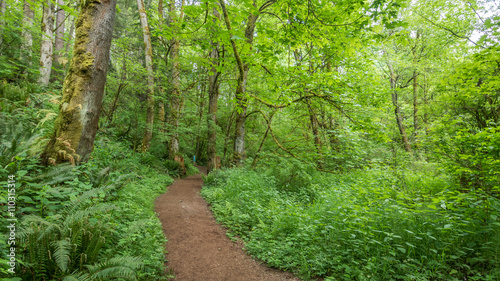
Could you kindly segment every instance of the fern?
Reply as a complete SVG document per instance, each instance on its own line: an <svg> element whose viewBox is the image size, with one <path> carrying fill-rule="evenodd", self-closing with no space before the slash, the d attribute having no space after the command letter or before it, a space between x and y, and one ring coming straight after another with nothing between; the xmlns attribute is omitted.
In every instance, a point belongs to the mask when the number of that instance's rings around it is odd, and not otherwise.
<svg viewBox="0 0 500 281"><path fill-rule="evenodd" d="M115 278L124 278L128 280L136 280L136 270L143 267L143 263L139 257L117 257L109 260L92 266L88 266L89 271L91 275L91 280L109 280Z"/></svg>
<svg viewBox="0 0 500 281"><path fill-rule="evenodd" d="M51 243L52 247L55 249L54 256L57 265L62 272L66 272L68 268L69 258L71 249L71 245L69 241L66 239L62 239L64 240L55 241Z"/></svg>
<svg viewBox="0 0 500 281"><path fill-rule="evenodd" d="M92 205L92 200L86 200L100 192L105 192L107 187L91 190L83 194L63 210L58 215L45 219L34 215L24 216L23 223L25 230L19 233L20 242L26 245L27 252L24 260L29 261L25 264L34 276L49 280L61 278L69 272L74 272L66 277L66 279L87 280L84 274L87 265L91 265L97 262L109 232L100 222L92 223L90 219L109 212L117 207L107 204Z"/></svg>
<svg viewBox="0 0 500 281"><path fill-rule="evenodd" d="M76 272L71 275L65 276L63 279L63 281L91 281L90 276L88 273L82 272Z"/></svg>
<svg viewBox="0 0 500 281"><path fill-rule="evenodd" d="M68 163L64 163L56 166L50 167L46 172L41 174L33 179L34 181L38 182L40 186L47 185L52 185L57 184L74 179L75 177L75 167Z"/></svg>

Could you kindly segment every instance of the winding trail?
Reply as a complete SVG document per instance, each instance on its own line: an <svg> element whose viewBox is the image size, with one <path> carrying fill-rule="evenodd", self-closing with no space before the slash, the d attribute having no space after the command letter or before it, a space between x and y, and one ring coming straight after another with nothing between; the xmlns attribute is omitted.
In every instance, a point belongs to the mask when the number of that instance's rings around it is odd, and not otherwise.
<svg viewBox="0 0 500 281"><path fill-rule="evenodd" d="M166 246L167 252L167 266L177 276L172 280L183 281L233 281L300 280L289 273L269 268L255 261L242 250L242 244L232 242L225 234L225 230L217 224L206 201L198 194L204 182L199 174L176 180L168 189L168 191L157 198L155 204L157 213L162 223L164 232L169 241ZM198 167L202 172L206 174L206 167Z"/></svg>

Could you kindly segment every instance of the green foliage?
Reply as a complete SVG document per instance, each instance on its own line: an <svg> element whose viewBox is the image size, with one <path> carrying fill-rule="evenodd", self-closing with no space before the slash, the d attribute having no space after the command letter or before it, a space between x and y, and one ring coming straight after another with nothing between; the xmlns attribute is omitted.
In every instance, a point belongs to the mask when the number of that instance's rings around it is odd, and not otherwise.
<svg viewBox="0 0 500 281"><path fill-rule="evenodd" d="M68 278L68 275L87 273L89 280L107 280L118 277L128 277L127 280L135 280L135 274L130 274L141 267L141 263L130 263L131 259L126 257L112 258L108 262L98 263L103 259L102 252L107 237L111 236L109 224L109 212L116 207L108 204L95 204L90 199L97 196L100 190L94 189L80 196L57 215L44 219L37 216L25 216L23 221L27 229L19 235L21 242L27 248L27 252L22 258L27 269L28 276L35 276L39 280Z"/></svg>
<svg viewBox="0 0 500 281"><path fill-rule="evenodd" d="M312 202L285 190L280 185L280 175L266 174L238 169L220 172L218 178L207 177L208 186L202 189L202 194L210 203L217 219L245 241L247 250L258 258L275 267L292 270L307 279L318 277L328 277L332 280L426 280L449 278L455 280L470 278L477 280L492 280L499 277L500 269L498 265L499 257L500 226L496 214L500 209L500 201L483 192L465 193L455 192L448 176L429 166L422 166L420 173L402 170L395 173L388 169L372 169L341 175L314 176L309 183L301 182L308 193L314 193Z"/></svg>
<svg viewBox="0 0 500 281"><path fill-rule="evenodd" d="M45 132L52 129L52 113L56 112L55 97L49 93L40 93L30 83L20 87L4 83L0 87L2 91L1 101L8 105L2 107L0 124L0 183L6 187L8 175L16 175L16 215L23 223L23 228L18 230L17 259L16 271L22 279L51 280L110 280L114 278L121 280L168 280L164 269L165 257L164 246L166 242L160 222L154 214L153 200L172 182L160 160L148 154L136 153L123 143L112 140L104 132L98 138L90 162L75 167L69 164L52 167L43 167L38 164L38 157L46 143ZM0 247L2 265L0 269L0 277L12 276L6 270L7 239L5 235L6 221L2 221L2 227ZM1 213L7 214L7 189L2 189L0 196Z"/></svg>

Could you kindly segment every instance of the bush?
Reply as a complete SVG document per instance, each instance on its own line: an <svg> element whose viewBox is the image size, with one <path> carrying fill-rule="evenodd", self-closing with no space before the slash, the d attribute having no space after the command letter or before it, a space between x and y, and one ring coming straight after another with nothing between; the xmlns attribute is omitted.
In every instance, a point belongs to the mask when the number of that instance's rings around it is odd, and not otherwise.
<svg viewBox="0 0 500 281"><path fill-rule="evenodd" d="M377 169L353 172L345 175L324 175L315 183L315 177L311 179L308 188L314 201L305 201L301 197L285 191L279 186L280 180L269 174L239 169L221 171L216 179L209 179L210 184L202 189L202 194L209 202L217 219L245 241L247 250L253 255L274 267L291 270L306 279L322 277L332 280L460 280L467 278L474 280L496 280L499 276L500 246L500 225L497 214L500 210L500 201L484 192L458 193L445 174L435 172L434 179L429 175L430 166L425 173L403 171L396 172L390 169Z"/></svg>

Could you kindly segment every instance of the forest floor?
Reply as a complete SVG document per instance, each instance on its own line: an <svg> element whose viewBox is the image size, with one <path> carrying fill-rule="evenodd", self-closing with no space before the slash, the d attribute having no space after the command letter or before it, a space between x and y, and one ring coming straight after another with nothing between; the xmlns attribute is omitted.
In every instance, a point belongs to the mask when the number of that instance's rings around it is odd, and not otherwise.
<svg viewBox="0 0 500 281"><path fill-rule="evenodd" d="M168 240L166 247L167 251L167 266L176 277L172 280L183 281L229 281L300 280L289 273L269 268L252 259L249 255L244 252L242 242L232 242L226 235L226 230L216 222L207 202L200 196L199 192L203 184L201 173L181 179L176 179L166 192L157 198L155 204L157 213L162 223L164 232ZM200 171L206 174L206 167L198 167Z"/></svg>

